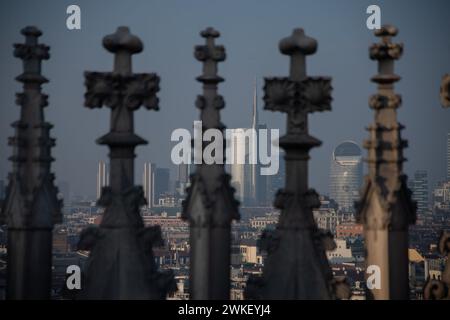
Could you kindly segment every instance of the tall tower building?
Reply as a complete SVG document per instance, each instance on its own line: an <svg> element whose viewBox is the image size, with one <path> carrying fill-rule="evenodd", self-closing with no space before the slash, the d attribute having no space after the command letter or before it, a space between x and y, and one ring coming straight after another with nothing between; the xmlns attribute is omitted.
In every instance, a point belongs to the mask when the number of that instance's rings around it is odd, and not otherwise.
<svg viewBox="0 0 450 320"><path fill-rule="evenodd" d="M109 169L105 162L103 161L99 161L98 165L97 176L97 186L96 191L97 199L99 199L101 195L102 189L104 187L109 185Z"/></svg>
<svg viewBox="0 0 450 320"><path fill-rule="evenodd" d="M261 166L258 160L258 148L261 144L259 133L259 129L267 129L266 124L259 124L258 116L257 93L257 84L255 78L252 108L252 119L250 128L243 128L231 129L231 144L233 161L231 167L231 174L232 178L231 182L236 191L236 196L245 206L255 206L267 204L267 177L261 175ZM269 139L266 140L268 146L267 150L272 150L268 147L271 145ZM251 152L255 153L252 159L256 160L251 163Z"/></svg>
<svg viewBox="0 0 450 320"><path fill-rule="evenodd" d="M71 198L70 187L69 183L66 181L59 181L58 183L59 195L62 196L64 206L70 205Z"/></svg>
<svg viewBox="0 0 450 320"><path fill-rule="evenodd" d="M189 178L189 165L184 163L180 163L182 164L178 165L178 181L185 184L188 182Z"/></svg>
<svg viewBox="0 0 450 320"><path fill-rule="evenodd" d="M250 170L249 183L249 198L252 205L256 204L257 200L258 193L257 193L259 173L258 163L256 160L256 163L252 164L249 163ZM258 142L258 121L257 98L257 82L255 78L254 89L252 109L252 123L251 128L256 134L256 139L253 139L252 144L248 146L255 152L259 149L257 148Z"/></svg>
<svg viewBox="0 0 450 320"><path fill-rule="evenodd" d="M417 170L414 175L414 179L412 183L412 189L413 193L412 197L415 202L416 200L417 206L417 214L424 214L428 210L429 202L428 204L429 199L428 180L427 171L423 170Z"/></svg>
<svg viewBox="0 0 450 320"><path fill-rule="evenodd" d="M267 198L268 191L267 188L267 176L261 175L261 165L257 159L256 164L251 164L251 169L250 184L251 192L250 196L252 200L252 204L258 206L262 205L266 205L270 203ZM271 150L272 152L270 137L267 137L265 142L260 140L263 138L260 134L260 129L267 129L267 125L259 123L258 115L257 90L257 82L255 77L253 101L252 111L252 128L256 133L256 138L254 141L254 151L259 152L258 148L264 143L267 145L266 150Z"/></svg>
<svg viewBox="0 0 450 320"><path fill-rule="evenodd" d="M362 153L360 147L355 143L351 141L345 141L336 147L332 155L330 171L330 196L338 205L340 210L349 211L353 211L354 202L359 199L359 193L362 182Z"/></svg>
<svg viewBox="0 0 450 320"><path fill-rule="evenodd" d="M158 202L159 197L160 197L166 193L169 192L169 188L170 172L168 168L156 168L155 172L154 181L154 202Z"/></svg>
<svg viewBox="0 0 450 320"><path fill-rule="evenodd" d="M255 169L256 183L256 206L264 206L271 205L273 198L268 196L269 192L268 188L269 178L270 176L261 174L262 164L258 161ZM267 130L267 124L258 124L258 147L261 148L262 144L266 144L266 149L269 153L273 154L275 152L274 149L275 148L272 144L270 133L268 133L264 142L263 137L260 133L259 129L263 129ZM280 165L282 161L278 160L281 158L276 159ZM279 149L278 152L279 155Z"/></svg>
<svg viewBox="0 0 450 320"><path fill-rule="evenodd" d="M178 165L178 179L177 179L175 188L177 193L181 196L184 197L185 195L186 189L189 185L190 165L186 163L182 163Z"/></svg>
<svg viewBox="0 0 450 320"><path fill-rule="evenodd" d="M155 164L149 163L151 162L145 162L144 165L143 178L143 182L144 196L147 202L147 207L151 209L154 205L154 197L155 183L154 185L155 177L155 171L156 167Z"/></svg>
<svg viewBox="0 0 450 320"><path fill-rule="evenodd" d="M230 129L231 137L231 141L230 145L232 158L230 167L231 169L231 182L232 186L236 189L235 195L238 200L243 204L248 203L248 186L249 188L248 179L249 174L248 171L248 165L246 165L247 157L248 159L246 149L247 141L245 138L246 128L237 128L235 129Z"/></svg>

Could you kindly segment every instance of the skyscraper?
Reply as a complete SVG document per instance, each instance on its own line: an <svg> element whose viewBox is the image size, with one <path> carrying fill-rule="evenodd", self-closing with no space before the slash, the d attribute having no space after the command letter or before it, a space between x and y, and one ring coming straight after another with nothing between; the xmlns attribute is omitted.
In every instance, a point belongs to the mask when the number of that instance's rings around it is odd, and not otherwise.
<svg viewBox="0 0 450 320"><path fill-rule="evenodd" d="M340 210L347 211L353 211L354 202L359 199L359 192L362 182L362 153L360 147L355 143L351 141L345 141L336 147L332 155L330 171L330 196L338 205Z"/></svg>
<svg viewBox="0 0 450 320"><path fill-rule="evenodd" d="M236 189L235 197L243 204L247 203L248 193L248 189L249 185L248 180L249 174L248 169L248 165L246 166L248 155L246 151L247 141L245 138L245 134L247 129L243 128L238 128L234 129L230 129L231 137L231 142L230 147L232 151L231 170L231 182L232 186Z"/></svg>
<svg viewBox="0 0 450 320"><path fill-rule="evenodd" d="M143 183L142 183L144 191L144 196L147 202L147 206L148 208L152 208L153 207L155 202L154 196L155 184L154 186L155 176L156 165L149 162L144 163L143 179Z"/></svg>
<svg viewBox="0 0 450 320"><path fill-rule="evenodd" d="M261 144L259 133L259 129L267 129L266 124L259 124L258 118L257 93L257 84L255 79L252 108L252 119L250 128L243 128L231 129L231 139L232 157L231 174L232 178L231 182L236 191L236 197L240 200L243 205L250 206L267 205L267 177L261 175L261 166L258 160L258 148ZM256 160L251 163L251 152L255 153L252 159ZM271 141L265 141L269 147Z"/></svg>
<svg viewBox="0 0 450 320"><path fill-rule="evenodd" d="M189 183L190 167L190 165L186 163L182 163L178 165L178 178L176 182L175 189L178 194L183 197L185 195L186 189Z"/></svg>
<svg viewBox="0 0 450 320"><path fill-rule="evenodd" d="M97 199L99 199L101 195L102 189L104 187L109 185L109 169L105 162L103 161L99 161L98 165L97 176L97 186L96 191Z"/></svg>
<svg viewBox="0 0 450 320"><path fill-rule="evenodd" d="M58 184L59 193L62 197L63 201L63 203L65 206L69 205L71 200L70 197L71 197L70 192L70 187L68 182L66 181L59 181Z"/></svg>
<svg viewBox="0 0 450 320"><path fill-rule="evenodd" d="M257 206L264 205L268 205L267 196L267 176L261 175L261 165L259 161L254 164L250 164L251 168L250 187L251 191L250 196L251 200L251 204ZM266 141L261 141L262 137L259 134L261 129L267 129L267 125L263 124L259 124L258 115L257 92L257 82L255 77L254 93L253 98L252 129L254 129L256 133L256 138L258 138L254 140L255 145L253 150L258 151L257 146L261 146L264 142L267 146L266 150L272 150L268 148L271 144L270 138L267 138Z"/></svg>
<svg viewBox="0 0 450 320"><path fill-rule="evenodd" d="M413 193L412 197L417 203L417 213L421 214L425 213L428 209L429 194L428 187L428 182L427 171L423 170L417 170L414 175L414 178L412 182L412 189Z"/></svg>
<svg viewBox="0 0 450 320"><path fill-rule="evenodd" d="M155 169L154 182L154 200L157 204L159 197L160 197L168 192L169 192L169 186L170 172L168 168L157 168Z"/></svg>
<svg viewBox="0 0 450 320"><path fill-rule="evenodd" d="M189 165L184 163L182 163L178 165L178 181L181 183L187 183L189 179Z"/></svg>

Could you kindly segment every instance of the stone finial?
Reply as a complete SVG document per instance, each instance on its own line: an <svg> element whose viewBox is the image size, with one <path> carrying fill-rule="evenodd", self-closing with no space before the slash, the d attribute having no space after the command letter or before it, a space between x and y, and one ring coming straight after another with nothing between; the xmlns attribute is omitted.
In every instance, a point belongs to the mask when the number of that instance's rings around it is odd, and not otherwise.
<svg viewBox="0 0 450 320"><path fill-rule="evenodd" d="M317 41L314 39L305 35L304 30L299 28L293 30L292 34L288 37L282 39L279 44L279 48L281 53L287 55L293 55L299 53L305 55L311 55L315 53L317 49Z"/></svg>
<svg viewBox="0 0 450 320"><path fill-rule="evenodd" d="M397 35L398 31L395 27L391 26L383 26L381 29L375 30L374 34L382 39L379 43L375 43L370 47L369 51L369 55L372 60L379 60L381 64L381 62L385 60L398 60L402 56L403 52L403 43L393 43L391 38ZM400 79L398 78L396 81Z"/></svg>
<svg viewBox="0 0 450 320"><path fill-rule="evenodd" d="M86 278L82 294L84 298L93 299L164 299L167 293L174 290L174 285L172 273L159 272L153 257L152 247L162 242L159 226L145 228L139 210L145 203L142 187L134 185L134 169L135 147L148 142L134 133L134 111L143 105L148 109L158 110L159 77L153 73L132 74L131 61L132 54L142 52L143 46L139 38L131 34L127 27L119 27L115 33L104 37L103 45L109 52L114 53L114 72L85 72L86 91L85 96L85 106L89 108L98 108L105 106L111 108L110 132L98 139L97 143L107 145L110 150L110 186L103 188L98 204L106 208L100 225L97 229L89 228L84 230L80 236L79 247L90 250L89 265L86 271Z"/></svg>
<svg viewBox="0 0 450 320"><path fill-rule="evenodd" d="M262 278L250 278L245 294L247 299L330 299L345 296L342 283L334 281L325 253L329 241L325 241L314 220L312 209L320 206L319 196L315 190L308 188L308 162L310 149L320 145L321 141L311 136L308 130L308 114L317 111L331 110L331 79L324 77L309 77L306 73L305 57L315 52L317 48L317 40L307 37L302 29L295 29L292 35L280 41L279 46L281 53L291 56L289 77L271 77L265 79L264 92L264 109L287 113L287 132L280 140L280 145L286 152L286 176L285 187L277 192L274 205L281 210L279 221L275 230L264 232L261 238L261 249L268 252Z"/></svg>
<svg viewBox="0 0 450 320"><path fill-rule="evenodd" d="M143 45L140 39L136 36L131 34L128 27L124 26L120 26L122 27L118 27L115 33L108 35L103 38L103 45L105 49L112 53L116 53L120 51L124 51L133 54L140 53L143 49Z"/></svg>
<svg viewBox="0 0 450 320"><path fill-rule="evenodd" d="M55 143L55 139L50 136L51 124L45 121L45 114L43 108L48 105L48 96L41 91L41 85L49 81L41 73L41 61L50 59L49 46L37 42L42 33L38 28L31 26L25 28L21 32L25 37L25 43L14 44L14 56L22 60L23 72L15 79L23 84L23 91L16 94L16 104L20 106L20 119L12 124L16 134L9 138L9 144L13 150L13 155L9 158L13 163L13 168L9 176L9 182L6 192L6 196L0 216L1 223L6 223L8 230L8 254L7 291L6 295L8 299L49 299L51 294L51 265L52 231L54 224L61 222L62 218L62 200L58 198L58 190L54 184L54 175L51 171L51 164L54 160L50 152Z"/></svg>

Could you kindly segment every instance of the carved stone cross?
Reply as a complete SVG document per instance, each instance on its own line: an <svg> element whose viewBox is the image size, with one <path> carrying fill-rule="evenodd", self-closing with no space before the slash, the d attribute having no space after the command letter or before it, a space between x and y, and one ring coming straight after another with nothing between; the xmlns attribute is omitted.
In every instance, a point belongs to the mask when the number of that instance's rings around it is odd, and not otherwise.
<svg viewBox="0 0 450 320"><path fill-rule="evenodd" d="M132 74L131 56L143 50L141 40L130 33L127 27L119 27L115 33L104 37L102 46L115 55L113 72L85 72L87 91L85 95L85 107L98 108L105 106L111 108L111 127L109 133L98 139L97 143L108 145L110 150L110 186L103 188L98 204L106 208L99 228L89 228L83 231L80 237L79 250L91 250L83 294L87 299L158 299L165 298L167 292L175 287L171 273L159 273L153 258L152 245L162 242L159 226L145 228L139 210L145 203L142 188L134 185L134 150L136 146L148 143L134 133L133 112L142 105L148 109L158 110L158 99L155 95L159 89L159 77L152 73Z"/></svg>
<svg viewBox="0 0 450 320"><path fill-rule="evenodd" d="M308 134L308 113L319 111L330 110L331 96L331 79L324 77L307 77L305 57L316 52L317 46L316 40L306 36L302 29L295 29L292 35L280 41L279 48L282 53L290 56L290 77L265 78L265 110L287 112L287 134L280 139L280 146L285 149L286 171L285 188L278 191L274 205L282 210L276 230L264 232L261 241L261 249L268 251L262 278L250 277L246 291L246 297L250 299L331 299L337 297L336 292L348 292L348 290L337 290L342 284L333 278L324 250L334 249L331 237L319 231L313 217L312 209L320 206L318 195L315 190L308 188L308 168L309 150L321 144L319 140Z"/></svg>
<svg viewBox="0 0 450 320"><path fill-rule="evenodd" d="M159 90L159 77L153 73L144 73L136 74L132 73L132 67L131 56L144 50L141 41L135 36L130 34L127 27L119 27L115 34L104 37L103 44L107 50L115 55L113 72L85 72L87 91L85 95L85 106L91 108L99 108L103 106L111 107L111 129L109 133L99 139L97 143L111 146L111 187L116 193L132 186L134 179L133 175L134 149L137 145L148 143L134 133L134 125L133 112L141 106L151 109L158 110L158 99L156 94Z"/></svg>
<svg viewBox="0 0 450 320"><path fill-rule="evenodd" d="M197 60L203 62L203 74L197 77L197 81L204 83L204 94L197 97L196 105L201 111L201 116L202 124L205 129L214 128L222 129L223 126L220 121L220 111L225 105L223 97L217 93L217 84L225 80L217 74L218 70L218 63L224 61L226 57L225 48L224 46L215 44L215 38L219 38L220 34L216 29L208 28L200 33L205 39L205 44L195 46L194 56Z"/></svg>
<svg viewBox="0 0 450 320"><path fill-rule="evenodd" d="M306 36L302 29L295 29L290 37L285 38L281 40L279 46L281 53L290 56L290 73L289 77L278 77L266 78L264 90L265 94L264 98L266 110L277 111L287 113L287 134L280 139L280 146L285 149L288 154L290 150L297 149L300 153L295 152L302 163L301 179L294 175L286 174L286 186L301 193L307 191L307 161L309 158L308 154L309 149L319 146L321 142L308 134L308 113L319 111L331 110L331 79L327 77L308 77L306 74L306 56L315 53L317 49L317 44L316 40Z"/></svg>

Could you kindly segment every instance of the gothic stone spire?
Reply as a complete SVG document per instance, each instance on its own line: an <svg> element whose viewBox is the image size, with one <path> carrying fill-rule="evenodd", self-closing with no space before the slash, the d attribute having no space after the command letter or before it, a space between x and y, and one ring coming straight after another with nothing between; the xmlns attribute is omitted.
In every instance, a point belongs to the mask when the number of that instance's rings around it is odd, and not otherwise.
<svg viewBox="0 0 450 320"><path fill-rule="evenodd" d="M332 240L319 231L313 217L312 209L321 206L316 191L308 188L308 168L309 150L322 144L319 140L308 134L308 113L331 110L331 79L326 77L308 77L306 73L306 56L316 53L317 41L305 35L303 29L295 29L292 35L280 41L279 46L281 53L290 56L290 77L265 78L264 93L265 109L287 113L287 134L280 139L280 146L285 150L286 172L285 188L277 192L275 206L281 210L279 222L275 231L264 233L261 240L261 247L268 254L262 279L249 279L246 298L275 299L335 299L335 283L324 251L332 247Z"/></svg>
<svg viewBox="0 0 450 320"><path fill-rule="evenodd" d="M231 244L230 227L232 219L239 219L238 203L234 198L234 190L230 185L230 176L225 172L224 165L219 163L207 164L203 163L197 166L195 173L191 177L191 185L187 190L188 194L187 198L183 203L183 218L190 222L190 243L191 247L190 270L190 299L229 299L230 287L230 266ZM217 75L218 62L224 61L226 56L224 46L216 45L214 39L219 37L220 33L212 28L208 28L200 33L205 40L205 44L196 46L194 54L196 59L203 63L203 74L196 79L203 84L203 94L197 97L196 105L200 110L203 130L216 129L223 131L225 127L220 120L220 109L224 108L225 104L223 97L217 93L217 84L225 80ZM202 151L207 147L206 142L203 146Z"/></svg>
<svg viewBox="0 0 450 320"><path fill-rule="evenodd" d="M404 127L397 121L397 109L401 104L401 96L394 92L394 83L401 79L394 72L394 61L400 58L403 51L403 44L392 43L392 39L397 33L397 29L392 26L384 26L380 29L375 31L375 35L381 39L380 43L373 44L370 48L370 59L378 61L379 74L373 76L372 81L378 84L378 93L372 96L369 101L369 105L375 112L374 123L368 127L370 138L363 143L368 152L367 162L369 167L369 173L366 177L361 200L356 204L358 221L364 225L367 267L372 266L379 268L381 279L381 288L375 288L368 292L368 298L379 299L408 299L409 295L408 278L408 225L415 222L416 207L411 198L411 193L407 186L407 178L402 169L404 160L403 150L407 145L407 141L401 138L401 131Z"/></svg>
<svg viewBox="0 0 450 320"><path fill-rule="evenodd" d="M13 148L13 154L10 158L14 166L9 176L9 184L6 198L2 212L1 222L8 225L8 256L7 299L50 299L51 289L52 242L52 230L55 223L61 222L61 201L57 199L57 189L54 185L54 176L51 172L51 149L55 144L55 139L51 138L49 133L52 125L44 120L44 109L48 104L48 96L41 92L41 85L49 81L41 75L41 61L49 59L49 47L38 43L38 39L43 33L35 27L25 27L21 32L25 37L25 44L15 44L14 56L23 60L23 73L15 79L23 84L23 92L16 95L16 103L21 106L20 119L12 124L15 129L15 136L9 139L9 143Z"/></svg>
<svg viewBox="0 0 450 320"><path fill-rule="evenodd" d="M110 152L110 186L103 188L98 204L106 208L99 228L89 228L83 231L80 237L79 249L90 251L84 287L83 297L90 299L163 299L173 286L172 274L159 273L153 259L152 246L162 243L160 227L145 228L139 210L145 203L142 188L134 185L134 150L137 145L147 144L145 140L135 134L133 112L143 105L148 109L158 110L158 99L156 94L159 90L159 77L153 73L132 74L131 61L132 55L140 52L144 49L141 40L130 33L128 27L119 27L115 33L103 38L103 47L115 55L113 72L86 72L85 77L87 90L85 96L85 106L89 108L100 108L104 105L111 108L111 125L110 132L97 140L99 144L108 145Z"/></svg>

